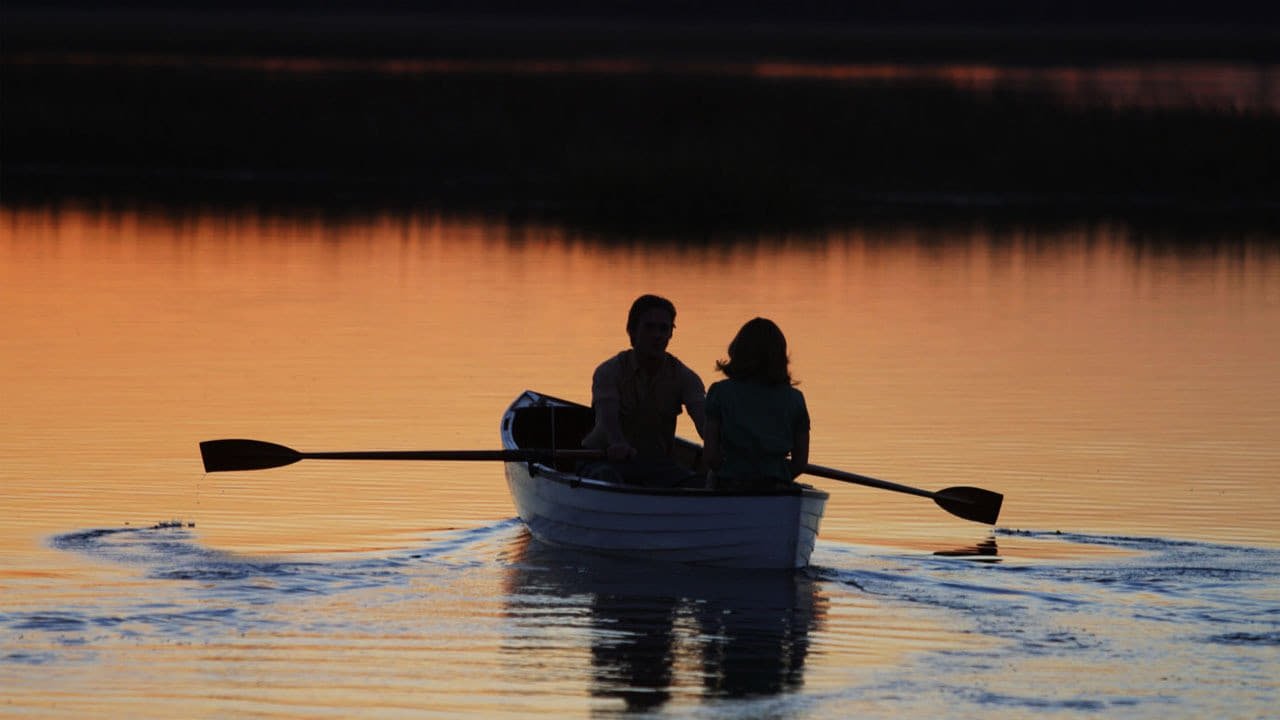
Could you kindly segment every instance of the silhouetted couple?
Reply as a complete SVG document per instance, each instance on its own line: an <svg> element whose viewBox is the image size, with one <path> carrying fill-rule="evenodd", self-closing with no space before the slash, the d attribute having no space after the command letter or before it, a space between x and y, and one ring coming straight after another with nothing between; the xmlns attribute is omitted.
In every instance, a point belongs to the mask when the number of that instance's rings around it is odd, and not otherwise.
<svg viewBox="0 0 1280 720"><path fill-rule="evenodd" d="M773 321L757 317L744 324L728 347L728 360L717 361L716 368L727 377L706 390L699 375L666 350L675 329L676 308L669 300L655 295L642 295L631 304L626 327L632 346L600 364L594 372L591 392L596 424L583 440L583 446L606 451L607 460L584 465L583 474L606 480L651 487L711 487L715 489L753 491L787 487L808 461L810 422L804 397L790 377L785 336ZM672 458L677 417L686 410L705 444L704 459L713 472L707 477Z"/></svg>

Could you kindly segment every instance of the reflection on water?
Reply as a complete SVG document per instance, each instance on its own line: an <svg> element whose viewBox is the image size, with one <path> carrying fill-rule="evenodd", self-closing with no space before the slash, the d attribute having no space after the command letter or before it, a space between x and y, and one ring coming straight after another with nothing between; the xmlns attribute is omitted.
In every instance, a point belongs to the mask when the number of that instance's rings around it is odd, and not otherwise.
<svg viewBox="0 0 1280 720"><path fill-rule="evenodd" d="M1002 522L1013 528L1164 534L1232 542L1280 543L1270 510L1278 500L1280 387L1273 380L1280 339L1280 242L1268 232L1182 228L1179 236L1117 224L1032 226L867 225L814 235L777 235L712 242L613 242L556 227L392 213L338 219L251 213L2 209L0 217L0 394L23 430L0 436L1 469L13 520L0 528L0 547L26 547L37 534L125 521L193 520L214 545L252 551L399 547L416 526L460 527L508 516L512 508L496 466L308 464L249 475L200 479L196 441L219 437L252 437L309 450L492 448L501 411L524 388L586 401L593 367L627 343L620 321L636 293L659 292L677 301L681 322L671 350L708 380L742 319L765 314L783 326L814 420L814 462L927 489L970 484L1006 494ZM975 529L917 498L817 480L831 492L823 538L905 544L930 551L973 544ZM440 514L424 521L424 504Z"/></svg>
<svg viewBox="0 0 1280 720"><path fill-rule="evenodd" d="M932 81L975 92L1010 91L1035 91L1045 93L1072 107L1101 104L1121 107L1211 107L1280 112L1280 68L1269 65L1217 63L1153 63L1128 65L1029 67L990 65L868 65L840 66L769 64L758 66L754 72L764 77L811 78L850 82L909 82Z"/></svg>
<svg viewBox="0 0 1280 720"><path fill-rule="evenodd" d="M965 558L973 561L993 563L1000 563L999 550L994 535L972 545L952 549L935 551L934 555L941 556Z"/></svg>
<svg viewBox="0 0 1280 720"><path fill-rule="evenodd" d="M390 212L341 218L245 212L158 212L70 208L0 210L0 402L9 421L0 437L0 680L9 712L26 717L351 716L581 717L632 711L704 717L979 717L1012 720L1045 713L1134 718L1266 716L1277 706L1280 466L1280 243L1273 231L1183 227L1178 235L1117 224L965 226L903 222L708 242L613 241L560 228ZM519 528L499 467L482 463L306 463L253 473L202 474L196 442L213 437L249 436L309 450L495 448L501 411L524 388L584 401L594 365L625 345L625 308L643 290L673 297L681 314L672 350L706 378L744 318L768 314L787 331L795 372L811 405L814 462L930 489L969 484L1004 492L1007 500L995 535L920 498L813 479L831 495L810 572L780 575L650 567L544 549Z"/></svg>
<svg viewBox="0 0 1280 720"><path fill-rule="evenodd" d="M594 697L619 700L627 711L654 710L670 700L678 666L692 666L702 682L702 694L707 698L765 696L798 689L802 685L810 633L821 629L827 603L812 575L806 572L750 572L681 567L608 558L544 546L524 532L513 547L507 590L510 612L518 627L535 628L574 609L586 614L591 630L591 692Z"/></svg>
<svg viewBox="0 0 1280 720"><path fill-rule="evenodd" d="M534 544L517 520L512 519L453 532L423 534L398 551L285 558L212 549L186 527L81 529L49 538L57 554L94 564L39 583L9 580L23 592L0 595L0 681L10 713L24 717L362 716L579 717L649 712L718 720L744 717L975 717L1016 720L1048 711L1156 720L1169 717L1266 717L1279 696L1278 550L1178 540L1036 532L1000 532L1000 543L1013 549L1011 562L993 565L837 542L820 543L812 573L740 573L647 565L561 552ZM1029 562L1016 557L1032 544L1051 545L1045 560Z"/></svg>

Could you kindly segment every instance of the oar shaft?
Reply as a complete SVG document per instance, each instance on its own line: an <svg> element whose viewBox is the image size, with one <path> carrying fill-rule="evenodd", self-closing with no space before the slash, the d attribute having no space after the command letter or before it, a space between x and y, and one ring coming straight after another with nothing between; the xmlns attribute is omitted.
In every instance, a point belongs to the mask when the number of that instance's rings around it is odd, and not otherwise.
<svg viewBox="0 0 1280 720"><path fill-rule="evenodd" d="M206 472L241 471L281 467L305 459L358 460L506 461L511 462L545 461L602 458L605 451L580 449L550 449L454 450L313 452L303 453L279 444L249 439L220 439L200 442L200 450Z"/></svg>
<svg viewBox="0 0 1280 720"><path fill-rule="evenodd" d="M812 475L904 493L933 499L936 493L920 489L832 468L809 464L804 467L804 472Z"/></svg>
<svg viewBox="0 0 1280 720"><path fill-rule="evenodd" d="M1001 494L979 488L967 487L951 487L935 492L920 489L853 473L815 465L805 465L805 472L813 475L932 499L938 505L951 514L968 520L995 525L1004 499Z"/></svg>
<svg viewBox="0 0 1280 720"><path fill-rule="evenodd" d="M220 439L200 442L200 451L206 472L241 471L281 467L305 459L362 460L506 461L511 462L549 461L579 459L599 459L605 457L604 451L581 449L551 449L453 450L400 451L300 452L279 444L247 439ZM1002 495L978 488L962 487L947 488L936 493L827 467L809 464L805 466L804 472L816 476L929 498L950 513L966 519L992 524L996 522L1003 499Z"/></svg>
<svg viewBox="0 0 1280 720"><path fill-rule="evenodd" d="M603 452L596 450L439 450L435 451L391 451L307 452L299 453L301 459L360 460L423 460L446 461L508 461L517 462L533 460L558 459L590 459L603 457Z"/></svg>

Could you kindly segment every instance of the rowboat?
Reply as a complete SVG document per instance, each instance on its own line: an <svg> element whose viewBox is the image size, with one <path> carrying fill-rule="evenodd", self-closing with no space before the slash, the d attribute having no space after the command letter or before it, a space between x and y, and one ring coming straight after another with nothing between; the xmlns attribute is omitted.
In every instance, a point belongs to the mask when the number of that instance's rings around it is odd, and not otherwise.
<svg viewBox="0 0 1280 720"><path fill-rule="evenodd" d="M582 475L577 459L551 453L505 463L506 479L518 514L534 538L548 545L592 552L719 567L766 569L790 569L808 566L829 494L799 482L787 488L763 491L720 491L703 488L657 488L614 482ZM501 418L500 435L504 450L581 450L581 441L595 422L591 407L527 390L512 402ZM699 445L677 437L673 459L696 471L706 471Z"/></svg>
<svg viewBox="0 0 1280 720"><path fill-rule="evenodd" d="M300 451L268 441L232 438L201 441L199 447L206 473L279 468L302 460L501 461L518 514L535 538L545 544L590 552L728 568L793 569L808 566L829 493L801 483L768 491L720 491L697 487L650 487L593 477L578 464L583 459L600 459L600 451L581 449L581 442L595 422L590 407L526 390L503 413L500 429L502 450ZM810 463L802 468L807 475L928 498L956 517L992 525L997 522L1004 495L977 487L959 486L930 491ZM672 458L695 474L706 471L700 446L677 437Z"/></svg>

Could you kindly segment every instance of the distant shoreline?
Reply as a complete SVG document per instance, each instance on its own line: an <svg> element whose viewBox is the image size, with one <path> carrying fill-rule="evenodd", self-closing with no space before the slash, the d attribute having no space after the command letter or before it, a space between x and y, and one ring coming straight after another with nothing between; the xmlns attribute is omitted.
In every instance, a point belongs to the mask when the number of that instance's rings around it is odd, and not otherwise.
<svg viewBox="0 0 1280 720"><path fill-rule="evenodd" d="M804 78L657 70L634 72L516 72L522 57L584 58L583 47L520 25L423 19L436 41L423 43L422 26L369 21L370 26L315 19L288 32L250 27L247 13L218 18L180 13L181 23L143 28L125 15L101 25L82 12L75 23L6 25L0 72L5 115L0 127L0 195L6 203L38 203L80 198L125 201L271 203L324 208L381 204L468 213L533 215L591 226L638 224L790 226L827 224L878 213L919 212L1085 216L1111 214L1276 218L1280 186L1280 115L1271 109L1191 103L1176 108L1063 103L1044 88L991 86L975 93L938 78L885 75L846 83ZM418 58L461 51L496 62L493 70L418 72L358 63L300 71L277 69L262 57L389 59L416 37ZM637 56L676 47L633 35L630 45L568 27L570 36ZM729 62L746 35L698 50ZM912 36L916 51L938 51L923 38L963 39L952 31ZM100 53L108 61L60 62L58 52ZM891 34L880 41L853 51L873 54L890 46ZM662 27L687 42L704 31ZM474 44L510 32L511 44ZM757 30L775 39L807 36ZM147 52L167 59L149 64ZM1272 72L1255 78L1267 86Z"/></svg>
<svg viewBox="0 0 1280 720"><path fill-rule="evenodd" d="M1247 23L1075 24L1052 27L1041 24L838 24L815 22L714 21L693 19L657 21L592 18L392 12L342 12L331 10L154 10L0 9L4 57L33 53L99 52L103 53L252 54L295 57L571 58L595 57L848 62L974 62L1075 65L1112 62L1199 61L1280 62L1280 25Z"/></svg>
<svg viewBox="0 0 1280 720"><path fill-rule="evenodd" d="M721 206L637 209L591 206L495 178L462 180L353 177L181 168L62 168L7 165L0 179L0 208L45 208L65 205L107 208L165 207L167 212L201 209L351 217L395 211L496 218L515 223L554 223L578 230L624 236L636 232L675 236L705 233L799 232L909 220L918 223L979 223L996 227L1072 223L1125 222L1141 227L1161 228L1173 237L1184 231L1237 232L1275 239L1274 230L1280 223L1280 200L1255 196L1236 198L1188 193L913 191L882 192L852 189L830 189L819 203L796 209L764 207L752 212Z"/></svg>

